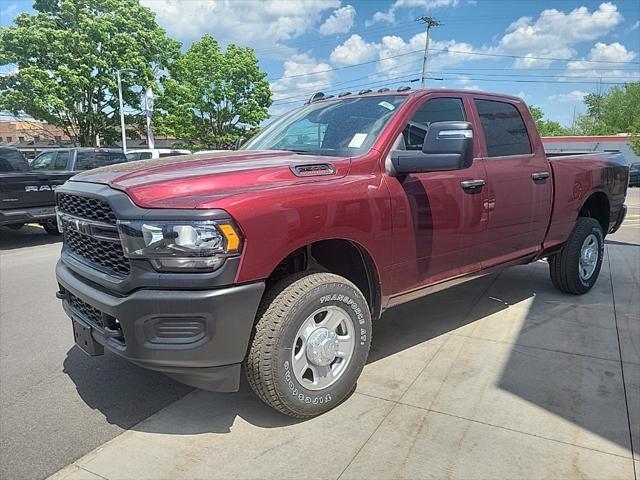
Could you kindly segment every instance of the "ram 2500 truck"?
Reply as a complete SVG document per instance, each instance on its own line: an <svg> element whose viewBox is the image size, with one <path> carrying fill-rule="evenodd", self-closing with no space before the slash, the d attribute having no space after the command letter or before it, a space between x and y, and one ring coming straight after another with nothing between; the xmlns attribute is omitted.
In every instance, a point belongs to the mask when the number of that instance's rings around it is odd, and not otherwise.
<svg viewBox="0 0 640 480"><path fill-rule="evenodd" d="M628 166L619 153L547 156L526 105L520 98L477 92L449 90L386 91L329 97L317 94L304 106L273 122L238 151L157 159L116 165L77 175L57 190L58 218L64 233L64 247L57 267L58 295L72 323L76 344L93 356L107 349L135 363L197 387L220 391L236 391L243 368L253 390L265 403L290 416L303 418L317 415L339 404L352 392L366 360L372 336L372 324L384 310L455 283L509 266L548 258L552 283L566 294L585 294L595 283L601 267L605 235L616 230L624 219Z"/></svg>
<svg viewBox="0 0 640 480"><path fill-rule="evenodd" d="M27 223L39 223L50 235L58 235L59 231L56 222L55 206L56 202L54 191L77 172L125 161L126 157L121 150L88 148L64 148L47 150L39 154L30 164L15 147L0 147L0 226L6 226L17 230Z"/></svg>

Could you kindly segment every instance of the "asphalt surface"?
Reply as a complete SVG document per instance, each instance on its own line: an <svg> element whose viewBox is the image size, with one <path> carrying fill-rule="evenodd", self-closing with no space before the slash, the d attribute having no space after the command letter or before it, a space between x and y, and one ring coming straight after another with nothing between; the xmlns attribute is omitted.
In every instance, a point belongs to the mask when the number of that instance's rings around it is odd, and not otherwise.
<svg viewBox="0 0 640 480"><path fill-rule="evenodd" d="M38 227L27 227L17 231L0 228L0 479L43 478L55 472L184 396L192 390L161 375L138 368L110 353L90 359L73 346L71 326L55 296L56 286L54 271L60 248L59 239L48 235ZM620 231L606 240L611 244L640 244L640 188L629 190L627 202L629 209L628 219Z"/></svg>
<svg viewBox="0 0 640 480"><path fill-rule="evenodd" d="M25 227L18 231L0 228L0 479L31 479L44 478L188 393L192 389L175 382L163 375L140 369L112 354L90 358L74 347L71 325L55 295L57 288L54 270L61 246L59 237L51 237L38 227Z"/></svg>

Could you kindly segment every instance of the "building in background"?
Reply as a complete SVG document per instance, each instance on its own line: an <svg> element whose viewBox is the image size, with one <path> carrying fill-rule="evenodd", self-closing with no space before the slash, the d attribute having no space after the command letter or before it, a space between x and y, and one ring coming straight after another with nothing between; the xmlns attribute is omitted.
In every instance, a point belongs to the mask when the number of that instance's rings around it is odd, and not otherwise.
<svg viewBox="0 0 640 480"><path fill-rule="evenodd" d="M628 135L611 135L609 136L567 136L545 137L542 138L545 150L550 153L559 152L575 152L616 151L620 151L631 164L640 162L640 157L633 152L629 143L629 139Z"/></svg>

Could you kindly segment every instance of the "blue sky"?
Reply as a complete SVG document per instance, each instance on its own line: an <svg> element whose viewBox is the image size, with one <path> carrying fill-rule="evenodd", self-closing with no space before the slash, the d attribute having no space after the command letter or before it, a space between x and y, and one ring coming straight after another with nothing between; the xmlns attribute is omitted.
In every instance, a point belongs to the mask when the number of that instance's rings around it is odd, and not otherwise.
<svg viewBox="0 0 640 480"><path fill-rule="evenodd" d="M141 0L156 13L159 24L186 46L207 32L224 44L233 43L254 48L271 81L275 101L271 111L276 115L300 104L314 91L336 92L405 85L416 87L422 62L424 27L414 20L421 15L432 15L444 24L432 31L432 37L428 86L477 89L520 95L530 104L541 107L549 118L567 125L571 123L575 106L578 113L583 111L582 99L585 94L625 81L637 80L640 76L640 2L632 0L603 1L553 0L371 0L367 1L315 0ZM31 1L0 0L0 25L7 25L18 12L31 10Z"/></svg>

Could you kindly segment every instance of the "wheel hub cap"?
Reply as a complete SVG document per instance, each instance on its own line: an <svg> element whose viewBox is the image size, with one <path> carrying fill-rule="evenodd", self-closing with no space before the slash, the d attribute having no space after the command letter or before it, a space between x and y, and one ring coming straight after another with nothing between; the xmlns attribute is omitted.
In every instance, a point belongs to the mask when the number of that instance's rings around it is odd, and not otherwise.
<svg viewBox="0 0 640 480"><path fill-rule="evenodd" d="M579 261L579 274L582 279L587 280L592 276L597 266L599 255L599 244L595 234L590 234L584 241L581 249Z"/></svg>
<svg viewBox="0 0 640 480"><path fill-rule="evenodd" d="M339 345L339 341L335 332L323 327L314 330L308 337L306 352L308 358L314 365L325 366L331 364L335 360Z"/></svg>

